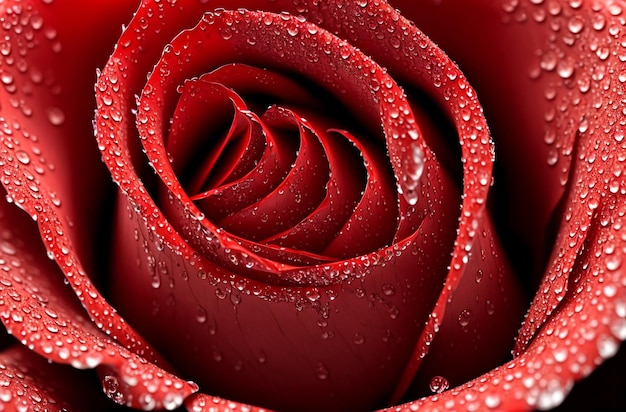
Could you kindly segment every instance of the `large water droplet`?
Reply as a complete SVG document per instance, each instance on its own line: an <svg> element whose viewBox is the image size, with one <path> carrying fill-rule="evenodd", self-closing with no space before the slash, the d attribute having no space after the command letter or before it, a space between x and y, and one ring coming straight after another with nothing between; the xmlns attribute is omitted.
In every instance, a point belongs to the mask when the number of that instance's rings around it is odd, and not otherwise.
<svg viewBox="0 0 626 412"><path fill-rule="evenodd" d="M597 347L599 355L604 358L609 358L615 355L619 349L619 345L617 341L611 336L607 335L598 339L597 343Z"/></svg>
<svg viewBox="0 0 626 412"><path fill-rule="evenodd" d="M584 26L584 21L583 17L579 15L575 15L570 18L568 22L568 28L571 33L575 34L579 33L583 30Z"/></svg>
<svg viewBox="0 0 626 412"><path fill-rule="evenodd" d="M480 283L482 281L484 274L482 269L478 269L475 275L475 281L476 283Z"/></svg>
<svg viewBox="0 0 626 412"><path fill-rule="evenodd" d="M563 59L558 62L557 67L557 72L558 74L561 78L566 79L572 77L572 76L574 72L574 62L571 60L567 59Z"/></svg>
<svg viewBox="0 0 626 412"><path fill-rule="evenodd" d="M56 107L52 107L48 109L47 113L48 119L50 123L56 126L59 126L63 124L65 120L65 115L63 111L59 108Z"/></svg>
<svg viewBox="0 0 626 412"><path fill-rule="evenodd" d="M16 152L16 157L19 162L25 165L29 164L30 162L30 157L27 152L20 150Z"/></svg>
<svg viewBox="0 0 626 412"><path fill-rule="evenodd" d="M491 395L487 395L485 398L485 405L487 408L494 409L499 407L502 401L502 400L499 395L493 394Z"/></svg>
<svg viewBox="0 0 626 412"><path fill-rule="evenodd" d="M449 383L447 379L441 376L434 376L431 380L429 386L430 390L434 393L440 393L448 389L449 387Z"/></svg>
<svg viewBox="0 0 626 412"><path fill-rule="evenodd" d="M459 324L463 327L467 327L469 324L471 320L472 316L472 311L468 310L469 309L465 309L459 314L458 319Z"/></svg>
<svg viewBox="0 0 626 412"><path fill-rule="evenodd" d="M611 255L607 257L606 262L606 268L610 271L614 271L618 269L621 266L622 262L621 256L617 255Z"/></svg>
<svg viewBox="0 0 626 412"><path fill-rule="evenodd" d="M316 366L315 371L317 378L321 380L327 380L329 376L329 372L326 366L322 363L318 363Z"/></svg>
<svg viewBox="0 0 626 412"><path fill-rule="evenodd" d="M206 322L207 320L207 313L205 309L200 306L198 306L196 310L196 321L201 324Z"/></svg>

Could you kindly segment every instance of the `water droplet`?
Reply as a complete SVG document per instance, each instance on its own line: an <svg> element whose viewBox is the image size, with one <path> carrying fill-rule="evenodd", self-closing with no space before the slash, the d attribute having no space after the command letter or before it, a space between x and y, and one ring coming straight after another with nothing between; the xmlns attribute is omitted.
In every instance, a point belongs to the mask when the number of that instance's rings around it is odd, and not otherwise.
<svg viewBox="0 0 626 412"><path fill-rule="evenodd" d="M29 164L30 162L30 158L27 152L20 150L16 152L16 157L19 162L25 165Z"/></svg>
<svg viewBox="0 0 626 412"><path fill-rule="evenodd" d="M540 66L543 70L547 71L551 71L555 69L558 61L556 54L552 51L547 51L542 57L540 62Z"/></svg>
<svg viewBox="0 0 626 412"><path fill-rule="evenodd" d="M196 310L196 321L201 324L206 322L207 320L207 313L205 309L200 306L198 306Z"/></svg>
<svg viewBox="0 0 626 412"><path fill-rule="evenodd" d="M570 0L569 3L569 4L572 9L576 9L580 8L583 2L583 0Z"/></svg>
<svg viewBox="0 0 626 412"><path fill-rule="evenodd" d="M550 383L547 389L540 393L537 402L537 407L542 410L546 410L551 409L561 404L565 398L565 391L558 382L555 381Z"/></svg>
<svg viewBox="0 0 626 412"><path fill-rule="evenodd" d="M612 322L610 327L613 334L616 337L621 341L625 340L626 338L626 319L622 318L619 318Z"/></svg>
<svg viewBox="0 0 626 412"><path fill-rule="evenodd" d="M434 393L441 393L449 388L449 383L447 379L441 376L434 376L431 380L429 386L430 390Z"/></svg>
<svg viewBox="0 0 626 412"><path fill-rule="evenodd" d="M568 24L568 28L571 33L575 34L579 33L583 30L584 26L584 19L579 15L574 15L569 19Z"/></svg>
<svg viewBox="0 0 626 412"><path fill-rule="evenodd" d="M615 302L615 311L619 317L624 318L626 318L626 300L624 300L620 299Z"/></svg>
<svg viewBox="0 0 626 412"><path fill-rule="evenodd" d="M556 361L560 363L564 362L567 360L568 354L568 349L565 347L559 347L553 350L553 356Z"/></svg>
<svg viewBox="0 0 626 412"><path fill-rule="evenodd" d="M0 243L0 251L6 254L10 255L14 255L18 252L17 251L13 245L7 241L3 241L1 242Z"/></svg>
<svg viewBox="0 0 626 412"><path fill-rule="evenodd" d="M478 269L475 276L475 281L476 283L480 283L482 281L484 274L482 269Z"/></svg>
<svg viewBox="0 0 626 412"><path fill-rule="evenodd" d="M48 119L50 123L56 126L59 126L63 124L65 120L65 116L64 112L60 109L56 107L52 107L48 109L47 113Z"/></svg>
<svg viewBox="0 0 626 412"><path fill-rule="evenodd" d="M324 364L320 363L319 362L316 366L315 371L317 378L321 380L327 380L329 376L329 372L327 368Z"/></svg>
<svg viewBox="0 0 626 412"><path fill-rule="evenodd" d="M606 336L599 338L597 342L597 347L599 355L604 358L609 358L615 355L619 348L619 343L612 336L606 335Z"/></svg>
<svg viewBox="0 0 626 412"><path fill-rule="evenodd" d="M614 271L618 269L621 266L622 262L621 256L617 255L611 255L607 257L606 262L606 268L610 271Z"/></svg>
<svg viewBox="0 0 626 412"><path fill-rule="evenodd" d="M570 78L573 75L574 71L574 63L572 60L568 59L563 59L558 62L557 67L557 72L560 77L564 79Z"/></svg>
<svg viewBox="0 0 626 412"><path fill-rule="evenodd" d="M548 152L547 164L550 166L555 166L558 161L558 153L556 150L552 149Z"/></svg>
<svg viewBox="0 0 626 412"><path fill-rule="evenodd" d="M391 284L387 283L382 285L382 291L385 296L391 296L395 294L395 287Z"/></svg>
<svg viewBox="0 0 626 412"><path fill-rule="evenodd" d="M612 284L609 284L604 286L603 291L604 295L608 297L612 297L616 295L617 291L617 290L616 286Z"/></svg>
<svg viewBox="0 0 626 412"><path fill-rule="evenodd" d="M35 30L40 30L43 25L43 19L40 15L36 14L31 16L30 21L31 27Z"/></svg>
<svg viewBox="0 0 626 412"><path fill-rule="evenodd" d="M287 33L291 36L293 37L298 35L299 31L298 27L296 26L291 26L287 28Z"/></svg>
<svg viewBox="0 0 626 412"><path fill-rule="evenodd" d="M0 74L0 81L5 85L9 85L13 83L14 79L14 77L9 73L8 73L5 72Z"/></svg>
<svg viewBox="0 0 626 412"><path fill-rule="evenodd" d="M8 42L3 42L1 43L0 44L0 54L4 56L7 56L11 54L12 47L10 43Z"/></svg>
<svg viewBox="0 0 626 412"><path fill-rule="evenodd" d="M599 31L603 29L605 25L605 20L604 16L600 13L598 13L593 16L592 20L592 24L593 28L597 31Z"/></svg>
<svg viewBox="0 0 626 412"><path fill-rule="evenodd" d="M469 309L465 309L459 314L458 319L459 324L463 327L467 327L469 324L471 320L472 316L472 311L468 310Z"/></svg>
<svg viewBox="0 0 626 412"><path fill-rule="evenodd" d="M160 288L161 282L160 276L155 274L155 275L152 276L151 282L151 286L155 289L156 289Z"/></svg>
<svg viewBox="0 0 626 412"><path fill-rule="evenodd" d="M231 293L230 296L230 300L233 305L237 305L240 303L242 299L240 294L236 293Z"/></svg>
<svg viewBox="0 0 626 412"><path fill-rule="evenodd" d="M504 0L502 4L502 7L505 12L509 13L513 13L516 9L519 3L519 0Z"/></svg>
<svg viewBox="0 0 626 412"><path fill-rule="evenodd" d="M491 395L487 395L485 398L485 406L486 406L491 409L494 409L499 407L502 401L499 395L493 394Z"/></svg>
<svg viewBox="0 0 626 412"><path fill-rule="evenodd" d="M486 300L485 305L486 311L488 315L493 315L495 312L495 307L494 303L489 300Z"/></svg>

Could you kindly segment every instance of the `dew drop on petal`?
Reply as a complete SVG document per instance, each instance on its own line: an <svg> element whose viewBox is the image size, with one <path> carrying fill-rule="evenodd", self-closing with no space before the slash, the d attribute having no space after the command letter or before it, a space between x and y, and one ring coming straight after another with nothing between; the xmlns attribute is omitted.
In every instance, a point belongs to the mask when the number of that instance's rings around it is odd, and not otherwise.
<svg viewBox="0 0 626 412"><path fill-rule="evenodd" d="M476 283L480 283L483 280L484 274L482 269L478 269L475 275L475 281Z"/></svg>
<svg viewBox="0 0 626 412"><path fill-rule="evenodd" d="M538 409L543 410L547 410L552 409L557 406L561 404L565 398L566 392L557 384L551 386L545 390L539 395L537 405Z"/></svg>
<svg viewBox="0 0 626 412"><path fill-rule="evenodd" d="M557 362L562 363L566 361L568 357L568 349L564 347L559 347L553 350L553 356L554 358Z"/></svg>
<svg viewBox="0 0 626 412"><path fill-rule="evenodd" d="M48 119L50 123L56 126L59 126L63 124L65 120L65 116L64 112L60 109L56 107L52 107L48 109L47 113Z"/></svg>
<svg viewBox="0 0 626 412"><path fill-rule="evenodd" d="M613 335L621 341L626 340L626 319L622 318L618 318L611 323L610 327L613 334Z"/></svg>
<svg viewBox="0 0 626 412"><path fill-rule="evenodd" d="M615 301L615 311L619 317L624 318L626 318L626 300L620 300L622 299Z"/></svg>
<svg viewBox="0 0 626 412"><path fill-rule="evenodd" d="M568 59L563 59L565 60L560 60L557 65L557 72L560 77L564 79L571 78L574 72L574 65L573 61Z"/></svg>
<svg viewBox="0 0 626 412"><path fill-rule="evenodd" d="M543 70L547 71L551 71L554 70L557 64L557 58L556 54L552 51L547 51L542 57L540 62L540 66Z"/></svg>
<svg viewBox="0 0 626 412"><path fill-rule="evenodd" d="M30 157L27 152L21 150L16 152L16 157L19 162L25 165L29 164L30 162Z"/></svg>
<svg viewBox="0 0 626 412"><path fill-rule="evenodd" d="M579 15L573 15L575 16L571 17L568 23L568 28L571 33L575 34L579 33L583 30L584 26L584 19Z"/></svg>
<svg viewBox="0 0 626 412"><path fill-rule="evenodd" d="M382 286L382 291L385 296L390 296L394 295L395 291L395 287L391 284L387 283L383 285Z"/></svg>
<svg viewBox="0 0 626 412"><path fill-rule="evenodd" d="M207 320L207 314L205 309L199 306L198 305L196 312L196 321L201 324L206 322Z"/></svg>
<svg viewBox="0 0 626 412"><path fill-rule="evenodd" d="M600 356L605 359L614 356L617 352L619 348L618 342L611 336L607 335L598 339L597 344L597 348Z"/></svg>
<svg viewBox="0 0 626 412"><path fill-rule="evenodd" d="M322 380L326 380L329 376L329 372L326 366L322 363L318 363L315 368L315 372L318 379Z"/></svg>
<svg viewBox="0 0 626 412"><path fill-rule="evenodd" d="M469 309L465 309L459 314L458 319L459 324L463 327L467 327L469 324L471 320L472 316L472 311L468 310Z"/></svg>
<svg viewBox="0 0 626 412"><path fill-rule="evenodd" d="M449 383L447 379L441 376L434 376L431 380L429 386L430 390L434 393L440 393L448 389L449 387Z"/></svg>
<svg viewBox="0 0 626 412"><path fill-rule="evenodd" d="M490 409L494 409L499 407L501 404L502 400L499 395L489 395L485 397L485 406Z"/></svg>
<svg viewBox="0 0 626 412"><path fill-rule="evenodd" d="M622 260L620 256L616 255L610 255L606 260L606 267L609 271L613 271L617 270L621 266Z"/></svg>

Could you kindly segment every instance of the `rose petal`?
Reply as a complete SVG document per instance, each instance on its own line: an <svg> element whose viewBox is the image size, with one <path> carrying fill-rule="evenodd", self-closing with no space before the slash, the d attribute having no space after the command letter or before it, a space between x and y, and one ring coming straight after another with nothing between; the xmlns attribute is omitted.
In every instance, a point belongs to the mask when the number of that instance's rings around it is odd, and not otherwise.
<svg viewBox="0 0 626 412"><path fill-rule="evenodd" d="M51 411L82 410L103 411L118 410L108 400L98 388L95 377L67 366L49 363L45 358L39 356L20 345L15 345L0 352L0 382L2 383L0 391L0 404L3 410L28 411Z"/></svg>
<svg viewBox="0 0 626 412"><path fill-rule="evenodd" d="M464 164L463 199L459 231L454 248L450 272L428 323L424 329L407 368L392 399L397 401L410 383L432 339L439 327L439 319L443 319L449 295L457 286L464 274L469 258L468 254L476 234L475 229L482 214L491 174L492 148L482 112L473 90L455 65L419 31L394 10L368 4L365 8L372 7L371 15L377 15L376 25L383 34L385 25L392 26L388 31L393 34L387 37L377 36L377 31L353 29L367 23L342 24L340 31L343 36L349 38L389 68L399 80L423 89L440 102L453 120L459 134ZM361 15L361 6L353 4L341 9L340 20L352 21L355 15ZM429 54L428 63L423 62L413 50L426 49ZM402 21L402 33L394 33L398 21Z"/></svg>
<svg viewBox="0 0 626 412"><path fill-rule="evenodd" d="M417 407L431 408L440 407L451 410L475 410L480 408L503 410L527 410L534 409L547 410L559 405L571 389L575 381L586 377L600 364L617 353L620 344L626 337L626 276L623 263L626 252L624 245L626 206L621 196L612 195L605 197L604 204L598 208L589 228L587 247L579 258L580 269L576 278L570 280L570 290L562 303L537 333L526 349L513 360L474 380L444 393L404 405L401 410L413 410ZM612 253L607 253L607 248L622 242Z"/></svg>
<svg viewBox="0 0 626 412"><path fill-rule="evenodd" d="M571 290L573 284L586 268L580 264L581 257L589 247L591 230L602 206L608 204L614 195L622 195L626 193L622 171L626 147L623 137L625 128L620 120L624 103L614 97L621 95L625 89L620 78L623 63L618 53L622 46L612 33L616 28L625 26L618 16L623 12L620 6L608 4L601 8L581 7L566 7L558 17L553 18L554 23L568 24L568 32L563 33L564 39L571 38L573 43L564 49L564 56L557 61L557 68L565 65L575 56L577 64L570 78L563 79L561 73L545 74L553 86L560 90L562 103L560 107L576 107L567 111L567 119L576 125L576 141L570 141L566 135L556 140L563 151L572 160L557 239L544 276L517 341L516 353L522 351L540 327L570 293L579 293ZM546 42L543 50L557 52L561 50L561 39L557 37ZM619 249L624 240L617 239L607 246L607 251ZM615 28L607 33L602 32L605 26ZM581 89L581 84L589 80L588 88ZM590 50L589 44L597 45L594 50ZM590 30L582 30L587 24Z"/></svg>
<svg viewBox="0 0 626 412"><path fill-rule="evenodd" d="M17 133L3 136L4 147L0 152L0 162L3 168L2 184L8 193L7 199L29 212L33 220L37 221L37 225L46 245L46 255L58 263L91 319L106 333L130 349L151 360L159 359L152 349L119 315L102 296L88 277L65 230L68 225L60 220L58 209L60 200L39 180L32 164L20 161L21 138L28 139L22 130L19 138ZM26 221L25 225L33 225L32 221ZM7 208L5 200L2 207Z"/></svg>
<svg viewBox="0 0 626 412"><path fill-rule="evenodd" d="M564 309L567 301L577 299L580 309L583 302L594 303L595 297L581 295L582 290L571 290L591 269L584 264L589 249L596 240L593 235L594 225L598 225L599 207L612 204L611 198L616 194L624 194L621 162L624 158L623 132L618 122L621 100L613 97L622 93L620 73L621 61L621 47L617 35L624 27L618 16L623 13L623 8L615 3L593 8L583 3L550 4L533 5L509 3L511 8L495 14L494 21L499 19L498 14L512 16L514 20L522 16L531 16L539 21L528 20L522 24L511 21L500 27L511 34L520 33L525 37L516 43L528 45L528 37L522 34L526 31L537 34L539 53L542 57L541 70L537 70L538 80L503 81L504 84L519 85L524 88L524 95L532 95L528 90L539 88L539 93L558 93L559 98L547 103L547 107L540 105L540 113L533 117L539 123L547 121L548 148L553 145L560 155L559 162L567 164L571 158L574 162L572 167L560 169L569 174L563 203L561 226L547 272L520 335L516 352L523 353L540 332L553 314ZM592 287L596 295L603 294L606 289L611 296L619 278L604 284L597 283ZM625 238L617 236L605 246L605 252L612 253L622 247ZM561 354L568 351L581 351L580 358L589 349L592 355L596 349L591 344L581 349L560 348ZM613 221L621 212L617 209L610 211L604 209L605 221ZM566 29L556 36L547 36L551 28L561 24ZM570 322L571 331L578 334L585 326ZM616 267L621 257L607 257L610 267ZM504 70L500 73L515 75L516 70ZM571 379L580 379L581 374L571 373ZM492 52L491 48L483 47L476 50ZM598 252L596 257L602 265L602 254ZM604 345L601 336L596 336L600 345ZM540 160L528 164L543 164ZM573 60L577 62L575 66L569 66ZM616 343L624 339L616 336ZM483 19L490 13L481 13ZM420 14L428 19L429 13ZM513 160L520 159L517 152ZM505 44L515 44L508 39ZM591 314L590 319L599 318ZM506 35L497 37L507 39ZM617 324L624 321L616 319Z"/></svg>
<svg viewBox="0 0 626 412"><path fill-rule="evenodd" d="M432 341L428 354L420 366L412 389L404 399L414 399L447 389L440 385L455 387L510 360L512 344L511 337L517 334L527 303L526 297L519 293L520 288L519 279L510 275L512 271L503 258L504 253L492 222L485 218L477 230L477 235L471 253L481 257L470 260L456 289L451 293L444 316L440 321L439 331Z"/></svg>
<svg viewBox="0 0 626 412"><path fill-rule="evenodd" d="M74 119L73 115L91 117L91 107L83 101L94 101L90 96L79 103L68 98L67 124L58 117L62 115L63 86L74 85L88 91L93 80L94 62L104 57L95 53L84 54L88 70L81 64L69 65L79 73L59 69L40 78L44 72L43 66L64 67L67 61L76 62L77 54L83 55L81 45L74 43L61 53L61 40L73 36L73 30L81 31L80 27L64 26L68 32L57 33L56 26L63 24L57 20L67 14L52 6L15 3L10 7L3 5L5 26L10 28L8 37L11 52L2 56L8 68L15 66L19 73L11 74L12 68L4 74L12 78L10 85L13 89L7 105L3 105L3 115L1 119L3 147L0 154L4 175L2 182L12 202L25 209L38 222L41 234L46 240L49 255L57 259L89 314L97 325L124 344L151 359L151 350L105 301L96 289L83 268L85 262L94 274L94 253L82 245L93 245L96 219L87 212L100 209L85 202L99 201L104 192L95 193L100 181L97 158L90 157L89 153L95 154L92 148L87 148L84 138L68 144L69 150L59 150L58 139L69 139L73 135L89 135L82 129L91 122ZM95 40L108 38L109 32L94 31ZM30 22L31 27L20 29L22 22ZM76 173L74 167L91 173ZM81 161L88 161L92 167L85 166ZM20 71L20 66L30 70ZM74 229L76 223L81 230ZM75 111L74 106L83 108Z"/></svg>
<svg viewBox="0 0 626 412"><path fill-rule="evenodd" d="M94 280L103 265L93 248L98 246L98 239L91 236L100 230L99 224L105 197L111 188L107 171L101 164L100 155L92 140L93 130L92 123L95 100L93 90L97 69L103 65L119 35L120 25L129 19L136 4L126 1L94 1L89 4L80 1L46 2L31 0L2 1L0 8L2 38L0 55L2 80L0 97L2 128L0 135L15 139L20 144L14 149L20 162L29 163L29 171L53 196L63 218L72 224L65 224L64 231L71 240L81 260ZM27 200L26 208L34 215L33 205Z"/></svg>
<svg viewBox="0 0 626 412"><path fill-rule="evenodd" d="M23 212L6 202L0 202L2 237L0 245L0 255L2 266L0 273L0 317L9 332L30 349L47 359L82 369L98 367L106 375L104 379L105 392L118 403L136 407L144 407L148 405L167 407L180 405L185 397L198 388L192 383L186 382L148 362L142 357L121 346L101 331L93 322L86 318L80 301L74 295L72 289L63 283L63 275L54 262L48 260L34 223ZM124 324L114 324L118 331L124 331ZM113 378L119 382L114 391L111 385ZM77 275L72 281L83 279Z"/></svg>
<svg viewBox="0 0 626 412"><path fill-rule="evenodd" d="M576 70L566 64L574 62L568 58L559 59L555 56L567 51L567 43L562 43L563 51L544 47L553 32L551 23L554 15L570 9L566 1L540 2L491 1L475 0L471 1L419 2L399 0L389 0L391 4L436 42L458 64L477 92L484 109L497 149L495 168L497 183L492 190L500 205L493 210L498 226L507 228L508 234L504 241L510 245L510 254L516 265L532 273L535 281L541 277L546 258L552 246L554 228L550 228L552 216L561 212L557 208L564 191L563 183L568 179L569 156L582 113L575 105L563 106L564 101L559 89L561 83L576 84L574 77L566 69ZM564 18L562 36L568 37L567 22ZM559 73L571 77L563 79ZM527 259L530 252L532 260Z"/></svg>

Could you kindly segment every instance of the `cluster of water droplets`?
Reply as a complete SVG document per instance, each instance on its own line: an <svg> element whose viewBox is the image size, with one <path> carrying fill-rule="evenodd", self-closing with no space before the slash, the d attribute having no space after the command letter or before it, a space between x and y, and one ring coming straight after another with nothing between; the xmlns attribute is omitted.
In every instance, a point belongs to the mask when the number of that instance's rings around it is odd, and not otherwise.
<svg viewBox="0 0 626 412"><path fill-rule="evenodd" d="M562 3L538 1L528 3L513 1L503 2L504 9L513 20L547 34L545 46L536 52L538 59L530 69L529 75L533 81L541 81L545 86L544 95L549 104L544 116L546 124L544 141L550 148L547 160L548 165L559 168L562 185L571 184L572 189L564 215L565 229L569 237L560 241L563 246L542 287L536 301L543 302L537 310L549 315L562 300L567 290L568 277L586 238L593 229L594 215L607 203L612 204L612 197L626 194L626 187L622 171L626 148L623 142L626 108L621 97L625 89L626 75L622 72L626 57L626 33L624 7L617 2L584 4L577 0ZM530 334L528 329L523 332L527 339ZM606 261L620 258L609 256ZM574 182L568 181L573 177L578 179Z"/></svg>
<svg viewBox="0 0 626 412"><path fill-rule="evenodd" d="M19 411L31 411L38 412L68 408L71 406L60 396L55 387L55 383L48 380L50 373L54 374L57 370L56 366L41 365L42 359L29 359L34 355L25 352L24 348L14 348L9 350L5 350L0 358L0 401L5 409Z"/></svg>
<svg viewBox="0 0 626 412"><path fill-rule="evenodd" d="M546 45L536 52L537 57L527 72L531 79L545 83L544 97L550 103L544 115L546 122L544 140L550 149L546 163L561 170L561 182L564 186L568 179L572 152L578 136L594 134L604 109L620 111L621 103L613 100L611 96L619 95L626 78L622 65L626 60L626 38L623 7L617 2L608 3L594 2L584 5L576 0L565 2L504 0L502 6L507 15L507 19L525 25L529 29L547 33ZM611 124L610 130L596 132L612 134L618 142L622 133L623 125Z"/></svg>
<svg viewBox="0 0 626 412"><path fill-rule="evenodd" d="M20 237L11 233L5 223L0 249L0 263L3 267L4 276L0 280L0 314L8 330L28 348L50 359L82 369L108 365L128 384L119 390L116 400L129 405L136 405L138 397L153 396L155 405L162 405L169 409L175 408L182 403L183 396L195 390L194 386L174 378L112 342L81 314L82 310L61 281L59 270L44 258L43 262L29 253L33 245L25 243ZM17 222L23 221L25 216L18 216ZM12 214L21 212L10 210Z"/></svg>
<svg viewBox="0 0 626 412"><path fill-rule="evenodd" d="M0 83L6 93L6 98L9 105L20 112L26 119L34 116L31 98L40 97L41 90L45 90L50 96L60 96L61 88L52 72L46 67L41 67L29 59L31 53L35 48L39 54L42 48L48 50L52 58L58 58L63 48L58 38L57 30L53 27L46 25L40 13L29 3L16 3L4 9L4 13L0 18L0 27L4 28L4 32L0 37ZM55 126L63 125L66 116L61 109L55 106L49 106L44 114L49 123Z"/></svg>
<svg viewBox="0 0 626 412"><path fill-rule="evenodd" d="M551 148L547 160L548 165L560 168L562 185L569 183L573 187L564 214L564 237L559 238L558 253L541 286L522 334L525 343L550 313L560 320L551 319L546 333L554 339L548 345L554 357L545 360L546 364L568 364L573 376L586 376L601 361L614 355L626 336L622 306L623 285L622 262L626 237L621 222L624 215L621 197L626 193L626 187L622 171L626 149L623 142L626 108L623 102L626 78L623 67L626 57L626 17L622 4L615 2L584 2L576 0L561 3L538 0L523 2L514 0L502 2L508 19L548 34L544 48L537 51L538 59L529 70L530 79L545 83L544 97L550 103L543 117L546 123L545 142ZM543 409L560 404L573 382L552 383L533 400ZM585 259L581 270L572 273L573 263ZM575 297L574 302L563 304L567 292ZM568 182L573 175L575 182ZM597 358L589 359L596 352Z"/></svg>

